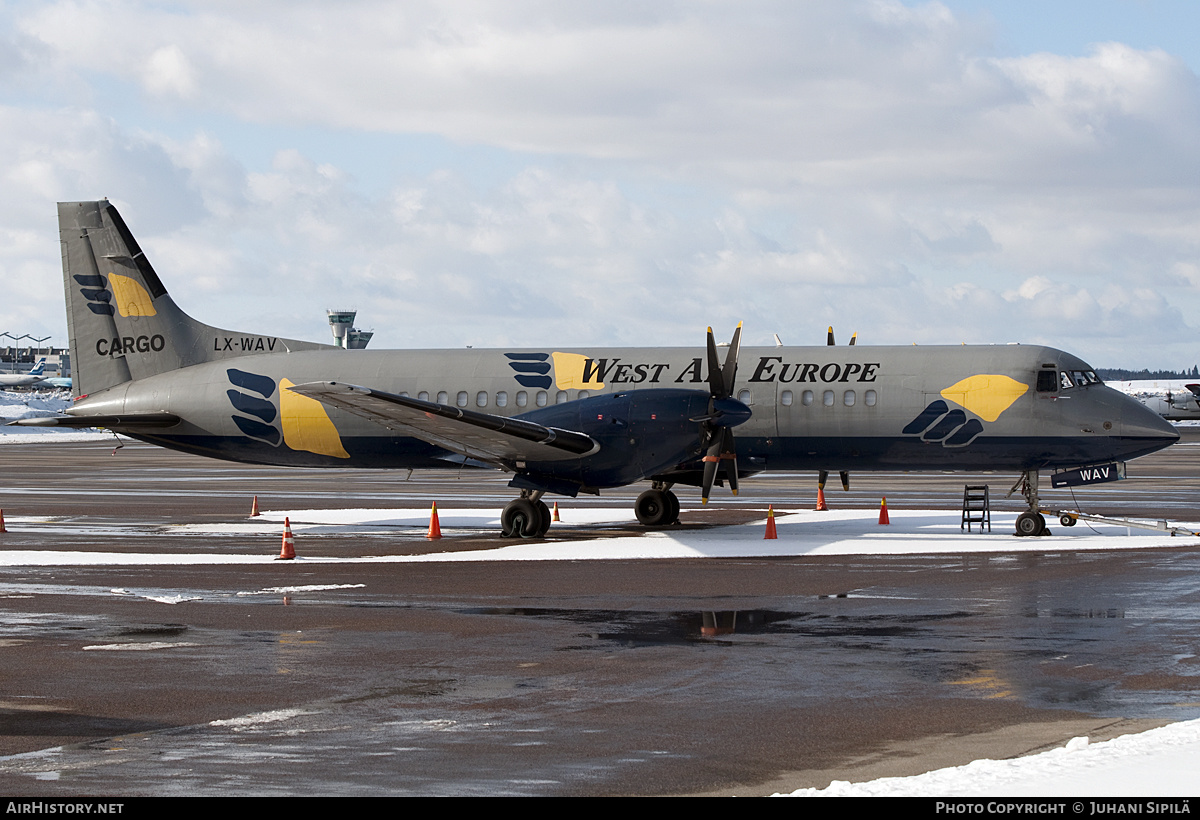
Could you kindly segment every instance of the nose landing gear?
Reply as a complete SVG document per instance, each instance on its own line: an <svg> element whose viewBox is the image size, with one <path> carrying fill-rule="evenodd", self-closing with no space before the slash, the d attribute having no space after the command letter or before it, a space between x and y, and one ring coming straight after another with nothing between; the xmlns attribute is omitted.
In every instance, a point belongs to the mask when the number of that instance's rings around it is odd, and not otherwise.
<svg viewBox="0 0 1200 820"><path fill-rule="evenodd" d="M1021 513L1016 520L1016 536L1036 536L1051 535L1050 531L1047 527L1046 520L1039 510L1038 484L1039 475L1037 470L1025 470L1010 490L1006 497L1010 497L1019 489L1029 508L1026 512Z"/></svg>

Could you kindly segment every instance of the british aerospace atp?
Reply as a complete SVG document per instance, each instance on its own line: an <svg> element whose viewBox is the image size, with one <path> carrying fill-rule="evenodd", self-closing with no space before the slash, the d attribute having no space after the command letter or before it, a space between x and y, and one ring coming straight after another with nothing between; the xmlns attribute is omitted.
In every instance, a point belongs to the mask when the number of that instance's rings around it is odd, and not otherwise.
<svg viewBox="0 0 1200 820"><path fill-rule="evenodd" d="M1088 364L1067 352L1038 345L970 346L840 346L740 348L740 325L722 358L710 328L705 348L560 349L555 347L496 349L351 351L311 342L220 329L201 323L181 311L113 205L103 200L58 204L75 401L65 417L20 420L17 424L110 428L133 438L186 452L241 462L311 467L436 468L460 463L508 472L516 496L502 511L502 532L512 537L540 537L551 523L545 493L573 496L649 480L634 509L641 523L651 526L673 523L679 514L678 485L694 485L706 502L715 483L737 491L739 480L766 470L843 474L858 470L972 470L1017 472L1029 508L1016 521L1019 535L1046 531L1038 503L1038 473L1125 460L1158 451L1179 439L1175 429L1133 399L1102 384Z"/></svg>

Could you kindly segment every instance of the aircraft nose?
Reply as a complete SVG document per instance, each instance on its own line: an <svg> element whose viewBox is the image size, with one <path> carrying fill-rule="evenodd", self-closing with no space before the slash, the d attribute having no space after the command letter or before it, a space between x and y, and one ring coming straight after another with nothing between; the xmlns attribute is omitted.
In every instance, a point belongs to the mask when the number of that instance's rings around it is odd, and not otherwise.
<svg viewBox="0 0 1200 820"><path fill-rule="evenodd" d="M1119 434L1124 442L1137 452L1126 457L1132 458L1162 449L1178 441L1180 436L1176 429L1159 415L1131 397L1121 394L1120 399L1120 411Z"/></svg>

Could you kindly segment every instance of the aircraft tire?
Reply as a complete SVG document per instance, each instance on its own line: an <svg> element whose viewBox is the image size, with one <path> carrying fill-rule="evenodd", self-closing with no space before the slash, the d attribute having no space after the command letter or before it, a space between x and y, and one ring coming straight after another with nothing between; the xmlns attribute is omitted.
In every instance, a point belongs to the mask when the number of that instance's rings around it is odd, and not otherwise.
<svg viewBox="0 0 1200 820"><path fill-rule="evenodd" d="M666 491L652 489L642 493L635 502L635 513L640 523L646 526L660 526L672 523L678 515L678 501L674 494Z"/></svg>
<svg viewBox="0 0 1200 820"><path fill-rule="evenodd" d="M534 503L527 499L521 498L510 502L503 510L501 520L502 534L507 537L533 538L540 536L543 517L540 511Z"/></svg>
<svg viewBox="0 0 1200 820"><path fill-rule="evenodd" d="M540 515L540 524L538 533L538 537L543 537L549 529L552 523L552 513L550 509L544 502L539 500L535 506Z"/></svg>
<svg viewBox="0 0 1200 820"><path fill-rule="evenodd" d="M668 505L668 511L664 523L669 525L677 523L679 519L680 505L678 497L672 492L668 490L663 492Z"/></svg>
<svg viewBox="0 0 1200 820"><path fill-rule="evenodd" d="M1039 536L1046 529L1045 520L1040 514L1031 512L1025 512L1018 516L1016 523L1016 534L1019 536Z"/></svg>

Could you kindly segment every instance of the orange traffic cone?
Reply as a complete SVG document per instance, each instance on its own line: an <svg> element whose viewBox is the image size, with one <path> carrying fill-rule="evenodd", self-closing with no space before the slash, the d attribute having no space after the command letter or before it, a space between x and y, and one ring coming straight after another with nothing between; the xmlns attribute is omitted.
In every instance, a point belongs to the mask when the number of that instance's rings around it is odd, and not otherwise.
<svg viewBox="0 0 1200 820"><path fill-rule="evenodd" d="M890 524L887 507L886 497L882 497L879 519L878 523L881 525L886 525Z"/></svg>
<svg viewBox="0 0 1200 820"><path fill-rule="evenodd" d="M253 498L252 507L250 517L256 517L260 516L259 507L258 502L256 494Z"/></svg>
<svg viewBox="0 0 1200 820"><path fill-rule="evenodd" d="M778 539L775 520L773 509L773 505L769 505L765 536L763 540Z"/></svg>
<svg viewBox="0 0 1200 820"><path fill-rule="evenodd" d="M290 525L290 518L286 517L282 539L281 553L276 560L293 560L296 556L294 545L294 540Z"/></svg>
<svg viewBox="0 0 1200 820"><path fill-rule="evenodd" d="M555 522L560 522L558 503L556 502L554 503L552 521Z"/></svg>
<svg viewBox="0 0 1200 820"><path fill-rule="evenodd" d="M0 533L6 533L7 531L4 524L3 510L0 508Z"/></svg>
<svg viewBox="0 0 1200 820"><path fill-rule="evenodd" d="M817 511L828 511L829 509L826 503L825 496L822 488L818 488L818 496L817 505L815 509Z"/></svg>
<svg viewBox="0 0 1200 820"><path fill-rule="evenodd" d="M429 527L426 538L431 540L440 539L442 536L440 528L440 523L436 505L436 502L433 502Z"/></svg>

